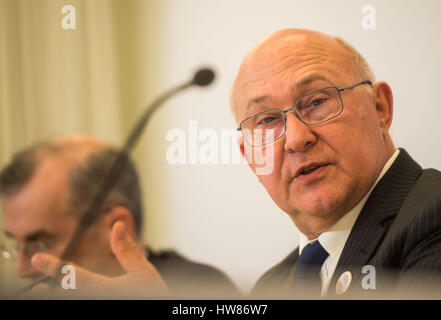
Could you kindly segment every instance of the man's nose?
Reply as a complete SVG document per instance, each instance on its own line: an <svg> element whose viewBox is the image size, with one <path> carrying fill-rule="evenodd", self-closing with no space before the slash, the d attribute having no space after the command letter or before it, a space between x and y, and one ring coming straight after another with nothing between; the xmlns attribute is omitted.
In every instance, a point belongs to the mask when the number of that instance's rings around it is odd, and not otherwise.
<svg viewBox="0 0 441 320"><path fill-rule="evenodd" d="M21 250L17 252L16 269L17 276L21 278L33 278L39 275L39 274L33 267L31 263L31 258L26 255L22 250Z"/></svg>
<svg viewBox="0 0 441 320"><path fill-rule="evenodd" d="M310 126L302 122L293 111L286 115L286 125L285 142L284 147L286 152L303 152L310 148L316 143L318 138L312 130Z"/></svg>

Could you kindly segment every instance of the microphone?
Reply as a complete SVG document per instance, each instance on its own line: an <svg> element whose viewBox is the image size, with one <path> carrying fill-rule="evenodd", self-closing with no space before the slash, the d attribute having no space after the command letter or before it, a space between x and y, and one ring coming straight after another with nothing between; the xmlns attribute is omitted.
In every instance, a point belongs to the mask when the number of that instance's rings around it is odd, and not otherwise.
<svg viewBox="0 0 441 320"><path fill-rule="evenodd" d="M194 75L192 79L167 91L161 95L148 106L134 126L114 162L111 168L103 180L98 192L88 208L82 216L73 236L60 257L61 260L67 260L74 250L79 240L88 228L98 217L100 213L100 207L104 202L117 181L122 170L129 160L128 155L139 139L147 123L156 110L165 102L172 97L190 87L195 86L204 87L210 85L215 78L215 72L210 68L200 68ZM31 289L36 285L40 283L54 281L50 276L44 276L31 284L18 291L18 295ZM63 266L59 266L58 274Z"/></svg>
<svg viewBox="0 0 441 320"><path fill-rule="evenodd" d="M206 86L210 84L214 80L215 76L213 70L206 68L202 68L204 69L201 69L197 72L195 74L192 82L196 85L201 86Z"/></svg>

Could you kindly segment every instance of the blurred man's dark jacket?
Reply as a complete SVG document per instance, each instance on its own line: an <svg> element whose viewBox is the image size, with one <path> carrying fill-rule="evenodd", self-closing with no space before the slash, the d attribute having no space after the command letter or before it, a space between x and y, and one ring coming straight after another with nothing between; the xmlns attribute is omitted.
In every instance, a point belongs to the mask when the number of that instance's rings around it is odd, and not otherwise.
<svg viewBox="0 0 441 320"><path fill-rule="evenodd" d="M240 295L238 290L230 279L221 271L211 266L191 261L185 258L176 252L171 250L161 251L156 252L152 250L148 250L147 255L148 259L155 267L163 278L173 296L179 297L202 298L234 298Z"/></svg>

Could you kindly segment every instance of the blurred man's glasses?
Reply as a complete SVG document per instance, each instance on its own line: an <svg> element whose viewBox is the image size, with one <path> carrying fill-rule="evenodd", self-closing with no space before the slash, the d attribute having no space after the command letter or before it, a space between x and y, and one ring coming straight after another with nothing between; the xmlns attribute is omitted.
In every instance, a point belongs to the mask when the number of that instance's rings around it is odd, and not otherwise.
<svg viewBox="0 0 441 320"><path fill-rule="evenodd" d="M313 91L296 100L293 107L286 110L275 109L262 112L253 115L243 120L237 130L242 132L245 140L248 144L254 147L260 147L274 142L282 137L286 132L286 113L293 111L302 122L308 125L316 125L330 120L340 115L343 111L343 104L341 96L341 91L354 89L358 86L367 84L372 86L371 81L366 80L345 88L327 87Z"/></svg>
<svg viewBox="0 0 441 320"><path fill-rule="evenodd" d="M4 243L0 244L0 259L6 261L14 263L17 259L17 256L19 249L17 242L10 239L7 239ZM27 242L23 249L24 253L30 260L34 254L40 252L48 252L49 250L48 246L45 242L37 240Z"/></svg>

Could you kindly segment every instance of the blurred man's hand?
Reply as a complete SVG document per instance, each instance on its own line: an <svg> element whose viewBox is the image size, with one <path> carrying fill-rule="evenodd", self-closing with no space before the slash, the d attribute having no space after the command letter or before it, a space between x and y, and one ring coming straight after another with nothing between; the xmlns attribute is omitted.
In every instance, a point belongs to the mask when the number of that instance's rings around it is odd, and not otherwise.
<svg viewBox="0 0 441 320"><path fill-rule="evenodd" d="M116 222L113 227L110 241L112 250L121 265L127 273L121 276L112 278L95 273L89 271L72 263L61 260L55 256L43 253L38 253L34 255L31 261L34 268L44 274L49 276L57 281L57 285L56 292L64 296L82 296L89 297L93 296L100 297L106 296L113 297L159 297L169 295L169 292L163 280L156 269L145 257L143 253L127 233L122 222ZM66 274L61 273L62 267L68 265L75 267L75 290L69 290L63 289L61 283ZM40 286L36 291L41 292L43 288L47 288L47 286Z"/></svg>

